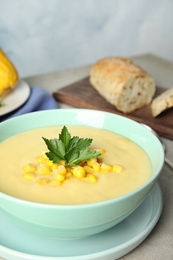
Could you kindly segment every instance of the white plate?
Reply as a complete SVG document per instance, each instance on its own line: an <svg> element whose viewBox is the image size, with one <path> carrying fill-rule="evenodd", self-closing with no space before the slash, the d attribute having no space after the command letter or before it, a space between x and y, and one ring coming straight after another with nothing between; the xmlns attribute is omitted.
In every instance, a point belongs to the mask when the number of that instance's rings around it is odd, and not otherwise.
<svg viewBox="0 0 173 260"><path fill-rule="evenodd" d="M17 85L10 94L5 97L2 101L2 103L5 105L2 107L0 107L0 116L6 115L6 114L11 112L23 105L26 102L30 95L30 88L28 84L24 81L20 79Z"/></svg>
<svg viewBox="0 0 173 260"><path fill-rule="evenodd" d="M107 260L114 260L128 253L139 245L150 233L158 221L162 210L162 196L160 188L156 183L145 200L128 218L116 226L102 233L82 239L62 240L51 237L44 236L36 232L32 232L24 227L22 224L14 219L9 215L1 210L0 211L0 256L8 260L64 260Z"/></svg>

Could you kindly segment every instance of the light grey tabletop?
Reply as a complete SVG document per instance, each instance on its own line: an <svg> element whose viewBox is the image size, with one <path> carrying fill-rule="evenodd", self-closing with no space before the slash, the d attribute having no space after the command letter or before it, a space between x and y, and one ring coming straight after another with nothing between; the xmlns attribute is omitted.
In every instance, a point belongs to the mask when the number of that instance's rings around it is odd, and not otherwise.
<svg viewBox="0 0 173 260"><path fill-rule="evenodd" d="M163 197L163 211L159 221L153 230L147 238L136 248L125 256L120 259L123 260L151 260L155 259L160 260L173 260L173 170L165 164L163 168L162 172L158 180L162 191ZM39 86L45 89L50 93L51 93L57 89L81 79L89 74L90 65L81 67L70 69L62 71L53 72L45 74L28 77L24 79L31 86ZM131 57L135 63L140 65L148 71L154 79L157 85L167 88L173 88L173 63L150 54ZM169 159L173 161L173 141L163 138L162 139L165 143L167 152L165 153ZM59 104L59 108L67 108L71 106L60 103Z"/></svg>

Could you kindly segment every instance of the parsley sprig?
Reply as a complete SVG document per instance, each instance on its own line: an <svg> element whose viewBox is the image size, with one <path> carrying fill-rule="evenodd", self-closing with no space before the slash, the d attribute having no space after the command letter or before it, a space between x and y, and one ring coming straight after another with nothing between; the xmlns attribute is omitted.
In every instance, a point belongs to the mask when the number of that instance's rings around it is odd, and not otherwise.
<svg viewBox="0 0 173 260"><path fill-rule="evenodd" d="M43 137L42 137L46 144L49 151L46 154L49 159L53 161L53 163L58 163L62 160L66 160L66 166L73 166L80 165L81 160L82 161L87 161L93 158L97 157L101 155L101 153L96 151L97 150L91 150L90 148L91 142L92 144L93 139L85 138L80 138L77 136L71 137L71 135L68 130L66 126L64 126L59 135L59 139L56 138L52 139L47 139Z"/></svg>
<svg viewBox="0 0 173 260"><path fill-rule="evenodd" d="M4 107L5 105L5 104L0 102L0 107Z"/></svg>

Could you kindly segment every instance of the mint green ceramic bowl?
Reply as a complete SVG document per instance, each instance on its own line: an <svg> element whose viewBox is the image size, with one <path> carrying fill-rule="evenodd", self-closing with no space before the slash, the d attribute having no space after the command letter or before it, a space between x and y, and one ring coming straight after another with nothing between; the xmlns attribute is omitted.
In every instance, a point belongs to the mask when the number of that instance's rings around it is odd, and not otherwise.
<svg viewBox="0 0 173 260"><path fill-rule="evenodd" d="M22 224L30 229L36 229L51 236L54 236L60 238L75 238L87 236L101 232L117 224L123 220L140 205L155 183L161 171L164 161L164 154L163 149L159 141L154 135L139 124L127 118L110 113L92 110L78 109L61 109L57 110L51 110L31 113L8 120L0 124L0 141L24 131L45 126L58 125L83 125L107 129L130 138L144 149L150 158L152 163L152 176L150 180L137 189L125 195L116 198L101 202L78 205L54 205L37 203L31 202L16 198L0 192L0 207Z"/></svg>

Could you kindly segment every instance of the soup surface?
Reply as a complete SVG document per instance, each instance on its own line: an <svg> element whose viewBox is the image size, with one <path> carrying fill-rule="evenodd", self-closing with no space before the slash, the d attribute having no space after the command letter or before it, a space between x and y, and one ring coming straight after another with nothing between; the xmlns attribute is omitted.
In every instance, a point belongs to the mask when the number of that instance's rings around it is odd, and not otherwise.
<svg viewBox="0 0 173 260"><path fill-rule="evenodd" d="M137 188L146 182L151 176L152 169L150 160L144 150L132 141L122 136L109 131L90 127L80 126L67 126L71 136L78 136L81 138L92 138L93 140L91 147L93 149L105 149L105 153L103 157L103 162L112 165L117 164L123 166L123 172L117 173L112 171L109 173L102 173L96 172L94 173L97 178L97 182L93 183L73 177L71 181L65 183L59 187L55 187L49 183L48 185L40 185L33 181L26 181L23 177L24 172L23 169L24 165L36 162L36 157L40 155L41 151L46 151L47 147L42 138L43 137L48 139L53 138L58 138L60 132L63 126L51 126L27 131L14 136L7 139L0 144L1 169L0 174L0 191L18 198L30 201L53 204L81 204L102 201L123 195ZM49 178L48 174L45 178Z"/></svg>

